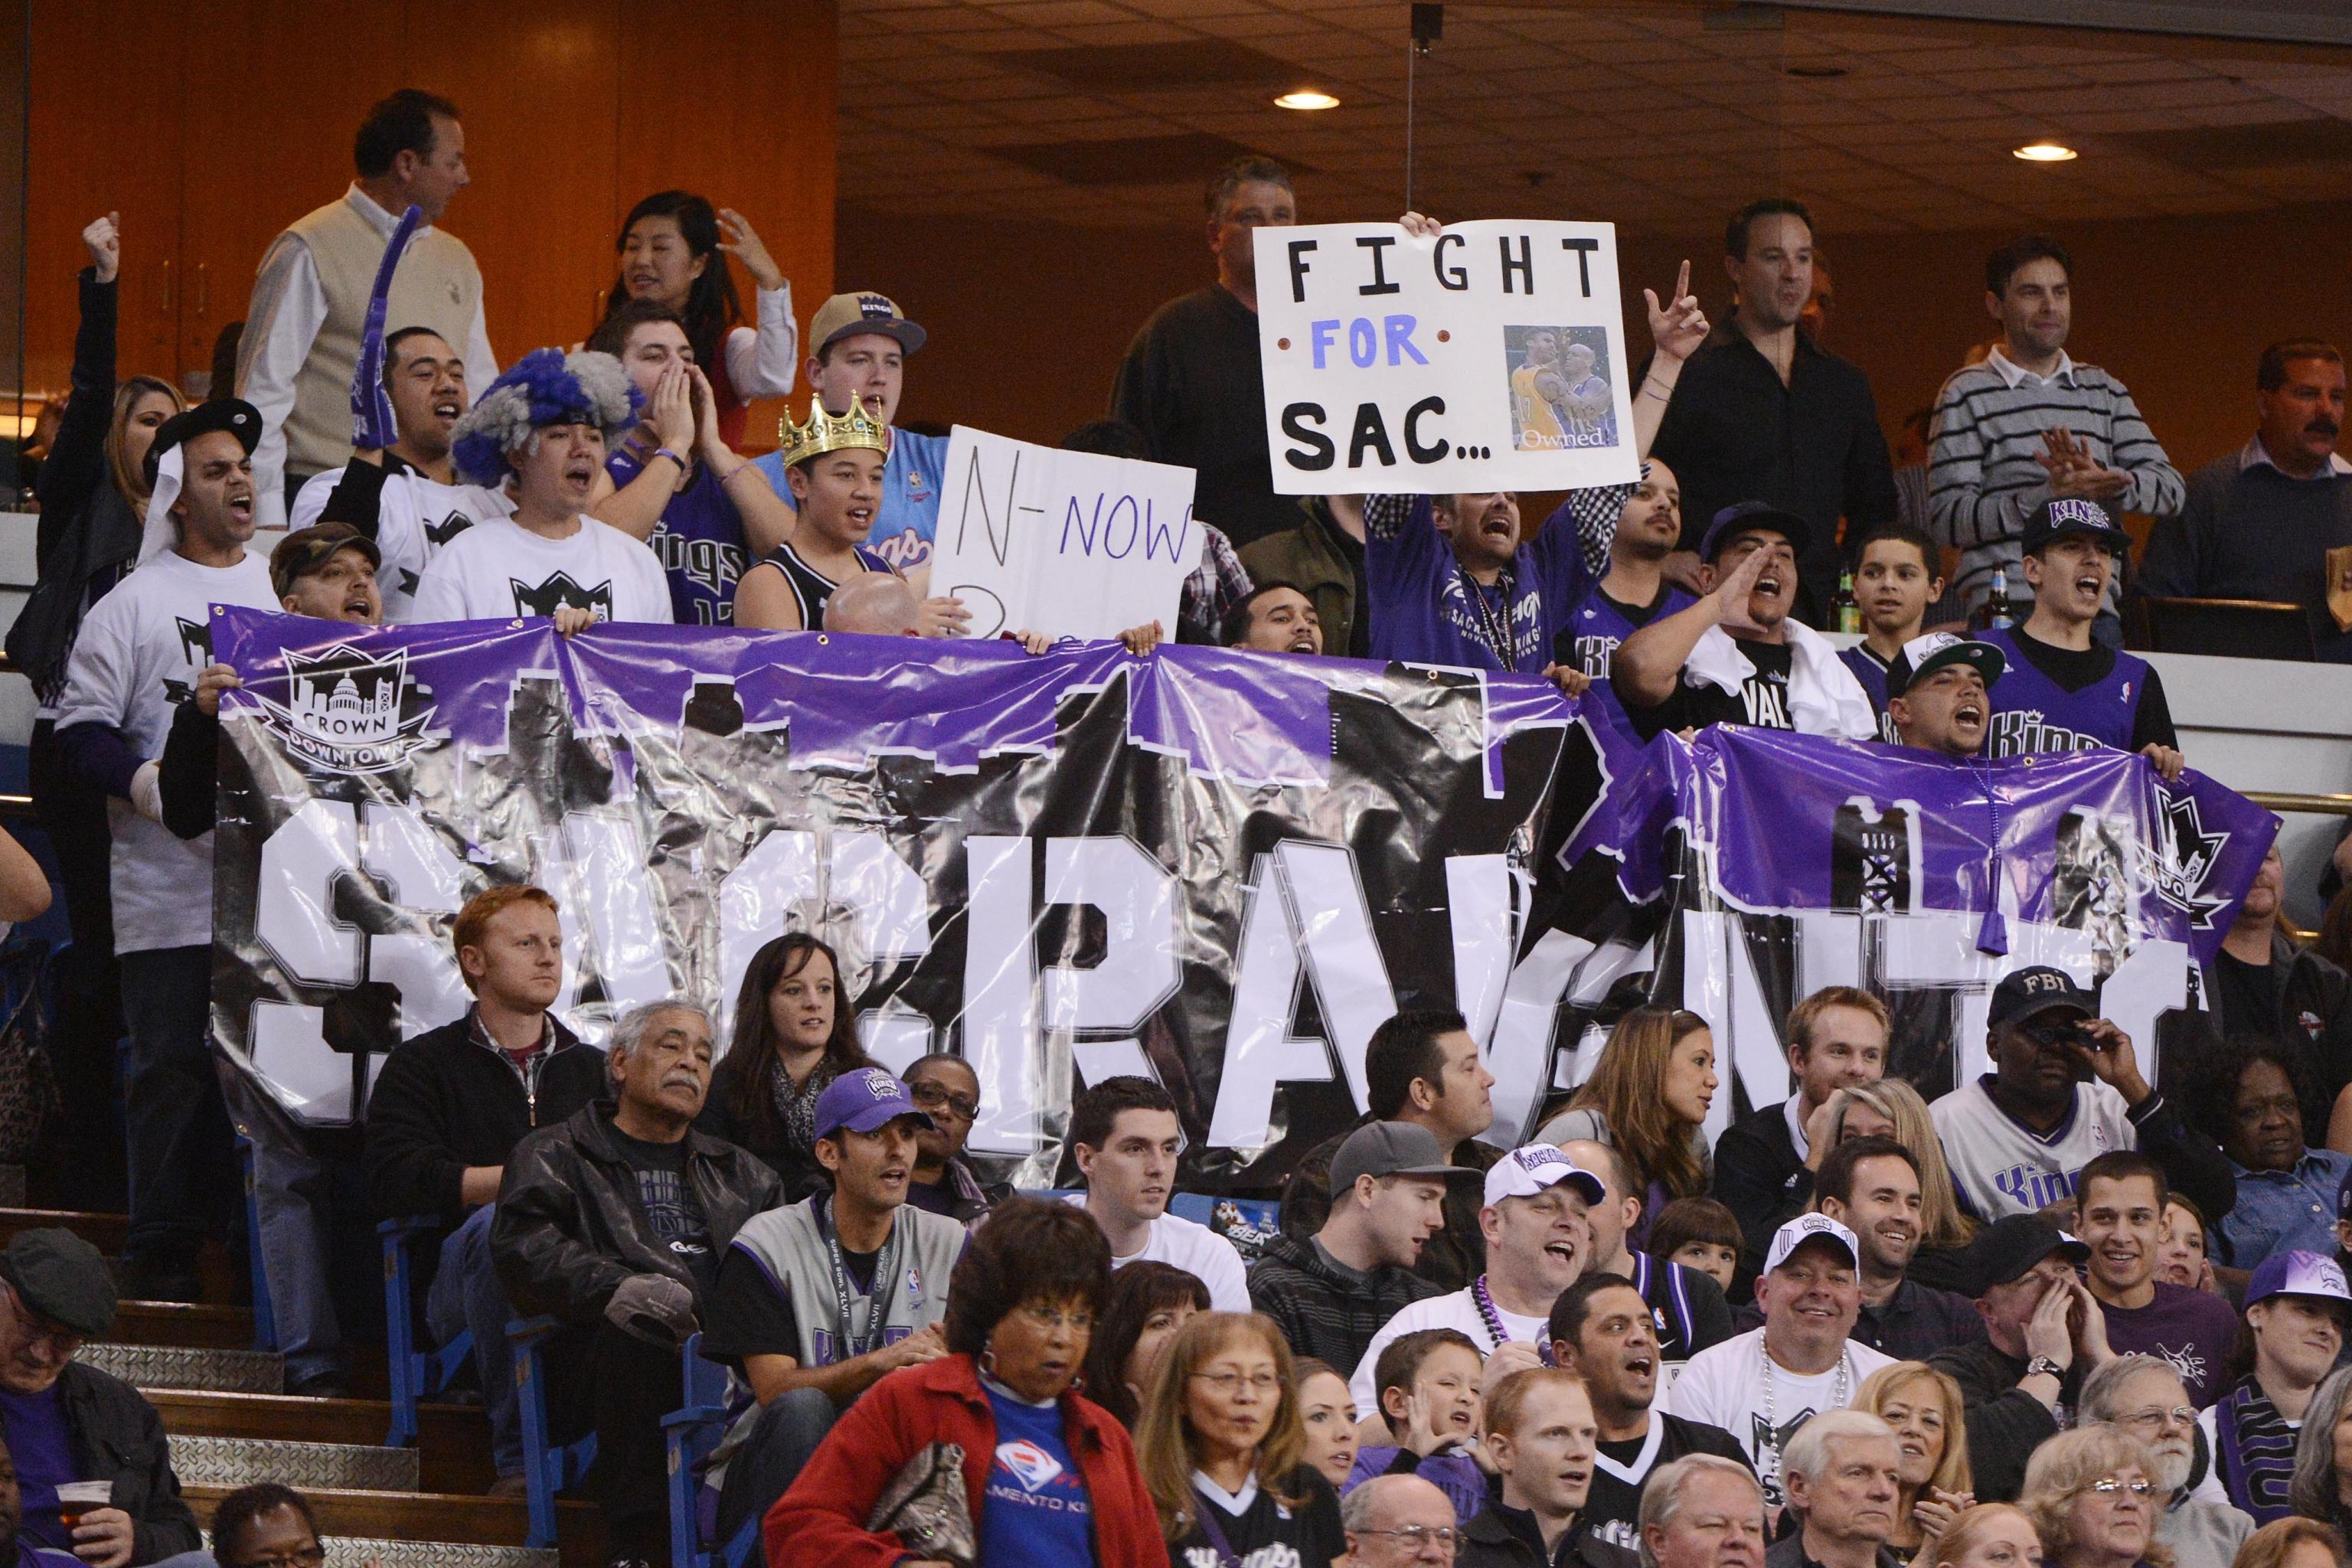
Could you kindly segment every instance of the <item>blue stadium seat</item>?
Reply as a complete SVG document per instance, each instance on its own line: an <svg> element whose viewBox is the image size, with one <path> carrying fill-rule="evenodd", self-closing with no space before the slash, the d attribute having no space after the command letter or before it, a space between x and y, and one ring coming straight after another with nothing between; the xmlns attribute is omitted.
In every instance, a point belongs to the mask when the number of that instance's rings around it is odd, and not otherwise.
<svg viewBox="0 0 2352 1568"><path fill-rule="evenodd" d="M713 1552L703 1545L715 1530L716 1494L702 1484L702 1473L710 1455L727 1429L732 1413L729 1407L730 1376L726 1369L700 1356L700 1332L688 1337L681 1351L682 1408L664 1417L673 1568L744 1568L760 1547L761 1520L747 1520L733 1538Z"/></svg>
<svg viewBox="0 0 2352 1568"><path fill-rule="evenodd" d="M400 1448L413 1445L418 1438L417 1405L446 1389L470 1362L472 1344L470 1331L461 1331L448 1344L422 1352L415 1348L418 1334L413 1295L410 1248L415 1237L436 1236L444 1225L439 1215L426 1215L385 1220L377 1226L383 1251L388 1369L392 1421L384 1446Z"/></svg>
<svg viewBox="0 0 2352 1568"><path fill-rule="evenodd" d="M255 1333L255 1349L271 1352L280 1348L268 1280L261 1222L258 1211L255 1153L252 1139L239 1131L236 1141L239 1157L244 1202Z"/></svg>
<svg viewBox="0 0 2352 1568"><path fill-rule="evenodd" d="M553 1316L541 1316L509 1322L507 1332L515 1356L515 1389L522 1430L529 1524L525 1546L544 1549L557 1546L556 1496L578 1484L593 1463L597 1442L593 1432L570 1445L557 1446L550 1442L541 1343L545 1337L564 1326Z"/></svg>

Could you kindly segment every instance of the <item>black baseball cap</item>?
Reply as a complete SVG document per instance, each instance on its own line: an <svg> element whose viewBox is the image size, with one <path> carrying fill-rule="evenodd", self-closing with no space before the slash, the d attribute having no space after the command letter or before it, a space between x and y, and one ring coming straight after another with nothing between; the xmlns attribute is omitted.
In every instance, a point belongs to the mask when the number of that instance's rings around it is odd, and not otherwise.
<svg viewBox="0 0 2352 1568"><path fill-rule="evenodd" d="M1717 512L1703 537L1699 552L1703 561L1712 563L1732 539L1740 533L1769 531L1785 536L1795 554L1803 554L1812 530L1805 517L1759 500L1736 503Z"/></svg>
<svg viewBox="0 0 2352 1568"><path fill-rule="evenodd" d="M1985 1227L1961 1252L1961 1276L1970 1297L1981 1297L1991 1288L2015 1281L2053 1253L2061 1254L2071 1266L2087 1260L2089 1247L2036 1212L2006 1215Z"/></svg>
<svg viewBox="0 0 2352 1568"><path fill-rule="evenodd" d="M232 397L207 400L174 415L159 426L144 460L145 480L152 486L163 455L189 440L214 431L226 431L236 437L248 458L256 450L262 433L262 419L255 406L244 400Z"/></svg>
<svg viewBox="0 0 2352 1568"><path fill-rule="evenodd" d="M2073 535L2097 539L2110 553L2120 555L2129 550L2130 535L2115 525L2112 516L2099 502L2085 498L2071 497L2049 500L2024 521L2020 546L2023 554L2036 554L2057 539Z"/></svg>
<svg viewBox="0 0 2352 1568"><path fill-rule="evenodd" d="M110 1333L114 1325L118 1305L118 1294L104 1256L89 1242L64 1228L44 1227L19 1232L0 1253L0 1274L32 1314L88 1339Z"/></svg>
<svg viewBox="0 0 2352 1568"><path fill-rule="evenodd" d="M1887 668L1886 694L1889 699L1904 695L1910 684L1943 668L1960 664L1975 668L1989 689L2005 670L2005 659L2000 648L1991 644L1937 631L1908 641Z"/></svg>
<svg viewBox="0 0 2352 1568"><path fill-rule="evenodd" d="M1988 1022L1993 1028L2021 1021L2054 1008L2064 1007L2085 1018L2095 1015L2095 999L2092 993L2077 984L2064 971L2046 964L2014 970L1996 985L1990 1002Z"/></svg>
<svg viewBox="0 0 2352 1568"><path fill-rule="evenodd" d="M282 601L291 591L296 581L321 568L343 549L357 549L368 559L372 568L381 569L381 552L375 542L344 521L321 522L289 534L271 551L269 569L273 591Z"/></svg>

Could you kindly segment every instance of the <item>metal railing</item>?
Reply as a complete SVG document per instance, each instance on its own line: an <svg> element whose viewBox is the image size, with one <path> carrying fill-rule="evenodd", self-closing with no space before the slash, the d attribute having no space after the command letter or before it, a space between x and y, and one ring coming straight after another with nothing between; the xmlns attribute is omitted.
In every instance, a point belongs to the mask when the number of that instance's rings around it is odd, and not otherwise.
<svg viewBox="0 0 2352 1568"><path fill-rule="evenodd" d="M2243 796L2253 804L2272 811L2344 816L2352 816L2352 794L2316 795L2292 793L2246 791Z"/></svg>

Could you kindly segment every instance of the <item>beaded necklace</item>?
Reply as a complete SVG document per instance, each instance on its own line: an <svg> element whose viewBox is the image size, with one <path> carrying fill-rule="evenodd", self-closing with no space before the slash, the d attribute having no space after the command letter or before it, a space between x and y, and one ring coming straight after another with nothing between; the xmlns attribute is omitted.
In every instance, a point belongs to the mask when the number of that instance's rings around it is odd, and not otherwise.
<svg viewBox="0 0 2352 1568"><path fill-rule="evenodd" d="M1482 1274L1473 1283L1470 1295L1495 1349L1512 1341L1489 1292L1486 1275ZM1556 1365L1550 1343L1539 1340L1538 1346L1540 1362L1547 1366Z"/></svg>

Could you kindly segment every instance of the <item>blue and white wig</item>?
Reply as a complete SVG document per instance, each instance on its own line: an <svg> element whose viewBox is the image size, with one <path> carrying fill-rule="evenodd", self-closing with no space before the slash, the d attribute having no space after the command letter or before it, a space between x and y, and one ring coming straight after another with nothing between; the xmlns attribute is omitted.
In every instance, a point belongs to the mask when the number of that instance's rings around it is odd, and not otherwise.
<svg viewBox="0 0 2352 1568"><path fill-rule="evenodd" d="M535 450L540 429L560 423L586 422L600 426L608 449L634 428L643 400L615 356L586 350L567 354L551 347L527 353L499 376L457 423L453 432L452 458L460 475L473 483L495 489L508 475L508 457Z"/></svg>

